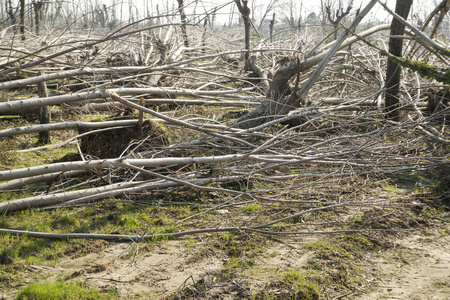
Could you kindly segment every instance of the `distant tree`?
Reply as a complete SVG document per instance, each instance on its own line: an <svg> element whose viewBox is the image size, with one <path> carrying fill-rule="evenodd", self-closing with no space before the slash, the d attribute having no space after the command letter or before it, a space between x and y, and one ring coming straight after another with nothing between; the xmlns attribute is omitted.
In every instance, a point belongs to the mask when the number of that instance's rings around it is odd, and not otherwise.
<svg viewBox="0 0 450 300"><path fill-rule="evenodd" d="M33 0L32 3L35 15L35 30L37 35L39 35L40 27L40 20L41 10L43 6L44 3L43 0Z"/></svg>
<svg viewBox="0 0 450 300"><path fill-rule="evenodd" d="M11 24L14 25L15 25L16 21L16 16L13 9L12 5L11 0L7 0L6 3L6 9L9 19L11 19Z"/></svg>
<svg viewBox="0 0 450 300"><path fill-rule="evenodd" d="M278 0L270 0L266 7L265 11L261 19L259 26L259 28L262 28L264 22L268 14L274 9L276 5Z"/></svg>
<svg viewBox="0 0 450 300"><path fill-rule="evenodd" d="M344 11L343 3L339 0L338 7L336 10L334 10L330 1L328 1L325 5L325 9L328 21L333 25L334 33L334 40L338 39L337 38L337 29L342 20L349 14L352 8L353 2L353 0L348 4L348 5L346 10Z"/></svg>
<svg viewBox="0 0 450 300"><path fill-rule="evenodd" d="M20 0L20 27L21 39L24 40L25 40L25 0Z"/></svg>
<svg viewBox="0 0 450 300"><path fill-rule="evenodd" d="M275 19L276 13L273 13L273 17L269 24L270 40L271 44L273 41L273 30L275 22Z"/></svg>
<svg viewBox="0 0 450 300"><path fill-rule="evenodd" d="M310 13L306 18L306 23L309 24L316 24L318 21L318 17L316 13L314 12Z"/></svg>

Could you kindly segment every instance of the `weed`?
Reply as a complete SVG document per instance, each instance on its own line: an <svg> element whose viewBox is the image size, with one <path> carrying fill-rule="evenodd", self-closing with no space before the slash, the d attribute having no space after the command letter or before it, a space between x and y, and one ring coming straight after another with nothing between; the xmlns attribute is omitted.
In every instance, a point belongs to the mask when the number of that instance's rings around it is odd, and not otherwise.
<svg viewBox="0 0 450 300"><path fill-rule="evenodd" d="M44 282L35 282L28 285L19 292L17 299L56 299L110 299L117 298L113 290L101 291L94 287L88 287L82 283L77 282L67 283L63 281L50 282L49 280Z"/></svg>
<svg viewBox="0 0 450 300"><path fill-rule="evenodd" d="M190 236L189 236L185 238L185 243L187 248L191 249L191 250L195 248L196 243L194 238Z"/></svg>
<svg viewBox="0 0 450 300"><path fill-rule="evenodd" d="M266 286L266 288L255 295L255 299L299 299L310 300L319 299L320 295L318 288L314 282L310 280L305 278L304 274L296 270L291 270L282 274L281 280L270 283Z"/></svg>
<svg viewBox="0 0 450 300"><path fill-rule="evenodd" d="M388 192L394 192L398 191L398 188L395 186L387 184L386 184L382 186L383 190L384 190Z"/></svg>
<svg viewBox="0 0 450 300"><path fill-rule="evenodd" d="M256 211L260 211L262 209L261 205L257 204L259 203L252 203L246 204L244 208L244 211L248 213L254 212Z"/></svg>

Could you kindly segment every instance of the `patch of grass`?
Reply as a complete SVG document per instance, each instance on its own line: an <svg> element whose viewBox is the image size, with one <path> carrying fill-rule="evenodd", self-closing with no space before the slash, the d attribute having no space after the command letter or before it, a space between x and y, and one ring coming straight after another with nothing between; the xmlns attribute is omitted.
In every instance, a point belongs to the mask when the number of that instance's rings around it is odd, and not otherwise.
<svg viewBox="0 0 450 300"><path fill-rule="evenodd" d="M312 242L305 245L305 248L309 250L314 250L320 252L332 252L336 254L338 256L343 256L349 258L351 257L351 254L347 252L344 248L335 243L332 244L326 241L321 240L317 240L317 241Z"/></svg>
<svg viewBox="0 0 450 300"><path fill-rule="evenodd" d="M248 213L259 211L262 209L261 205L257 203L256 203L252 202L254 203L249 203L244 206L244 211Z"/></svg>
<svg viewBox="0 0 450 300"><path fill-rule="evenodd" d="M439 235L440 237L444 237L448 235L450 232L450 230L446 229L446 230L439 231Z"/></svg>
<svg viewBox="0 0 450 300"><path fill-rule="evenodd" d="M195 248L196 244L196 242L194 238L190 236L189 236L185 238L185 243L187 248L191 250L193 250Z"/></svg>
<svg viewBox="0 0 450 300"><path fill-rule="evenodd" d="M58 281L54 282L47 281L43 282L37 282L31 283L22 289L19 293L17 299L40 299L44 300L49 299L53 300L64 299L113 299L117 297L113 290L101 291L94 287L88 287L82 283L76 282L70 282Z"/></svg>
<svg viewBox="0 0 450 300"><path fill-rule="evenodd" d="M305 272L309 272L313 281L320 287L327 286L329 289L320 290L325 294L329 293L330 288L339 289L339 290L352 289L356 286L361 287L364 283L363 274L360 265L360 260L366 251L377 251L380 245L375 245L365 237L354 235L342 235L331 239L327 241L319 240L309 243L304 246L307 250L313 251L313 256L308 260L305 268Z"/></svg>
<svg viewBox="0 0 450 300"><path fill-rule="evenodd" d="M191 209L191 207L187 206L179 206L177 207L171 207L171 209L180 213L177 217L179 219L183 219L188 217L192 215L193 213Z"/></svg>
<svg viewBox="0 0 450 300"><path fill-rule="evenodd" d="M101 122L105 120L105 116L99 115L101 116L92 116L89 121L92 122Z"/></svg>
<svg viewBox="0 0 450 300"><path fill-rule="evenodd" d="M295 290L296 299L318 299L320 295L317 287L314 282L305 278L299 271L295 270L284 272L283 279L284 282L289 283L293 285Z"/></svg>
<svg viewBox="0 0 450 300"><path fill-rule="evenodd" d="M257 299L291 299L314 300L320 298L320 293L318 288L316 284L311 280L306 278L303 273L297 270L289 270L282 274L281 279L277 281L269 283L264 289L256 294L254 298Z"/></svg>
<svg viewBox="0 0 450 300"><path fill-rule="evenodd" d="M256 241L257 237L251 238L246 235L241 234L234 232L230 232L228 233L223 233L217 237L213 245L214 247L225 251L228 256L233 257L246 257L251 258L262 253L264 251L260 244Z"/></svg>
<svg viewBox="0 0 450 300"><path fill-rule="evenodd" d="M59 147L54 149L50 149L43 151L39 151L27 152L23 153L11 151L6 152L11 149L23 149L32 148L37 146L37 138L28 138L19 145L7 146L0 144L0 150L4 149L0 153L0 159L3 163L3 167L9 167L14 169L23 168L47 164L57 161L67 155L72 153L77 152L76 145L68 145L63 147Z"/></svg>
<svg viewBox="0 0 450 300"><path fill-rule="evenodd" d="M386 191L387 192L398 192L399 188L398 190L398 187L388 184L384 184L382 187L382 189Z"/></svg>

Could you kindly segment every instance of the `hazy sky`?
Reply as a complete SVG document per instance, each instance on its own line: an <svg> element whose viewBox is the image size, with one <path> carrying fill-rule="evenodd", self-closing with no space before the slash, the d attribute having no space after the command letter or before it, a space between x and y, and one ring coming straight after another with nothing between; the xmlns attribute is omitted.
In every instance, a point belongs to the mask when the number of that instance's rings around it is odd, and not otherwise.
<svg viewBox="0 0 450 300"><path fill-rule="evenodd" d="M176 0L96 0L98 4L102 3L109 4L115 3L121 14L127 15L129 10L129 3L140 16L145 16L147 10L154 16L157 4L160 12L175 9L179 6ZM184 3L187 7L186 12L188 15L194 11L194 7L197 14L201 14L213 7L220 6L230 3L218 12L216 21L223 23L229 21L229 14L233 6L235 12L237 11L233 0L184 0ZM313 12L320 14L321 0L272 0L276 2L278 7L276 10L278 18L283 18L283 15L288 17L290 5L294 7L295 17L301 12L303 18ZM441 0L414 0L412 13L418 15L422 20L430 12L434 9ZM249 0L249 5L256 20L259 20L266 9L271 0L253 0ZM388 18L388 13L377 3L366 18L370 17L379 19L383 21ZM371 0L353 0L353 11L360 7L364 8ZM383 0L391 9L395 9L396 0ZM349 0L341 0L346 7ZM337 3L340 0L330 0Z"/></svg>

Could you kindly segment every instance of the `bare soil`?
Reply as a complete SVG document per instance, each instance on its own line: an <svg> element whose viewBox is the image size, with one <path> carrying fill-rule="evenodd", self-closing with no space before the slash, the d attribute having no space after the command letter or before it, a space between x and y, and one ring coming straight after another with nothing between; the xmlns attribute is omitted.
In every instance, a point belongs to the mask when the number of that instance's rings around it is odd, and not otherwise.
<svg viewBox="0 0 450 300"><path fill-rule="evenodd" d="M108 243L100 241L93 241L93 246L86 255L73 257L70 253L53 267L31 265L26 272L34 273L32 277L39 274L47 278L62 278L75 279L100 288L114 288L121 299L133 298L154 299L230 299L251 298L269 283L277 280L284 271L295 269L300 270L317 256L317 250L305 249L306 244L328 238L302 238L286 242L278 241L265 245L263 253L254 258L252 267L232 269L227 276L223 276L224 270L231 260L224 250L216 249L210 245L211 239L198 237L150 244L116 243ZM384 240L382 249L377 252L365 251L358 257L350 257L349 262L357 265L362 275L363 280L351 289L332 289L324 295L334 294L334 299L449 299L450 291L450 251L448 247L450 237L441 233L435 228L427 228L414 231L391 241ZM4 299L14 299L14 290L3 294ZM323 286L319 289L327 291L327 287ZM326 272L334 272L331 267ZM442 222L448 224L448 218Z"/></svg>

